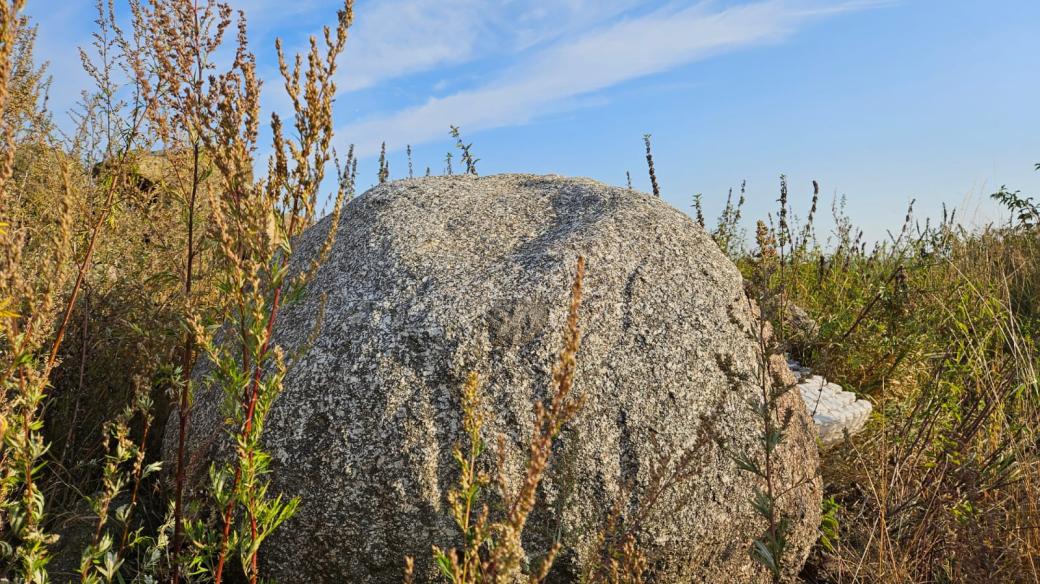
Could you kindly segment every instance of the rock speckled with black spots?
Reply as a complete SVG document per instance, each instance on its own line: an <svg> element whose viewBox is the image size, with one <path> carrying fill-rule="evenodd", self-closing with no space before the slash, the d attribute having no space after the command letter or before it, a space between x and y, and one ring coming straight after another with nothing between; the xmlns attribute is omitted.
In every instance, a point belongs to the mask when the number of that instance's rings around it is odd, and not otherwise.
<svg viewBox="0 0 1040 584"><path fill-rule="evenodd" d="M760 424L747 402L760 393L756 327L737 269L689 217L655 197L591 181L554 176L500 175L439 177L405 180L375 187L346 206L333 252L298 303L283 308L275 339L289 353L300 350L265 428L264 446L272 454L272 491L303 499L297 514L266 542L261 553L266 575L282 583L401 582L405 556L415 556L419 582L432 576L431 544L446 548L460 544L445 500L458 475L451 448L461 440L460 388L468 371L481 372L488 444L504 436L504 475L511 488L519 484L533 424L532 403L546 395L551 368L558 353L577 256L587 257L586 295L581 313L582 340L575 391L586 398L577 419L564 430L525 535L525 547L534 562L558 535L564 545L551 581L568 581L591 560L596 531L617 501L626 513L638 507L660 454L697 450L693 478L668 490L638 532L659 583L765 581L764 572L749 559L749 545L765 528L752 509L754 479L739 468L715 441L740 452L759 448ZM779 450L779 487L800 483L782 499L782 509L792 520L786 561L797 572L816 537L821 501L815 433L800 394L788 392L781 405L794 413L787 439ZM200 391L193 413L190 445L205 451L223 424L213 392ZM330 226L326 218L297 241L296 270L313 256ZM173 460L174 429L166 435L167 459ZM321 330L312 346L302 346L317 325ZM495 457L488 451L485 465L494 473Z"/></svg>

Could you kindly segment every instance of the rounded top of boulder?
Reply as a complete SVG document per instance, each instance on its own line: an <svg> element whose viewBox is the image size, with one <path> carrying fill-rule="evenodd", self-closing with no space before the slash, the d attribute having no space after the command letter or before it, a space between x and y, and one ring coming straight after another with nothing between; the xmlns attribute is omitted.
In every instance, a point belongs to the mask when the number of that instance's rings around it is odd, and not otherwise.
<svg viewBox="0 0 1040 584"><path fill-rule="evenodd" d="M388 218L394 226L374 234L378 240L391 242L403 261L418 260L441 263L447 268L461 265L450 258L473 263L468 268L501 263L505 258L536 260L541 263L556 263L579 252L589 252L594 245L599 253L621 254L651 262L673 260L681 242L706 250L695 259L712 264L711 269L731 279L740 277L732 263L719 252L704 230L693 228L688 216L656 197L633 190L609 186L591 179L562 177L557 175L504 174L489 176L457 175L401 180L374 187L351 204L348 213L358 213L374 225ZM575 259L571 257L559 267L569 269ZM356 228L347 218L343 227Z"/></svg>

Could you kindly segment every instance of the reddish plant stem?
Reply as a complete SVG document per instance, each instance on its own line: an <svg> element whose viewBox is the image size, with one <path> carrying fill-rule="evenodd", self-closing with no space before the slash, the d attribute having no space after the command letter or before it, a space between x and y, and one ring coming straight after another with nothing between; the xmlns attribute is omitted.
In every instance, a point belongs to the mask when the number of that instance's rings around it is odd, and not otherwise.
<svg viewBox="0 0 1040 584"><path fill-rule="evenodd" d="M75 282L64 312L62 322L57 332L47 361L45 370L50 370L56 362L59 350L70 321L73 310L88 269L96 244L97 239L102 227L108 216L114 197L116 181L117 177L113 177L106 197L105 207L93 228L83 261L80 264Z"/></svg>
<svg viewBox="0 0 1040 584"><path fill-rule="evenodd" d="M180 393L177 460L174 515L175 523L173 546L174 569L172 578L174 584L180 581L180 563L179 559L183 536L183 493L186 480L185 464L186 450L186 437L189 425L190 409L190 390L191 372L193 368L194 340L191 332L185 332L182 359L182 373ZM187 228L188 233L185 284L184 290L187 306L190 313L193 278L193 266L195 257L194 242L194 218L199 182L200 147L197 140L193 146L193 165L192 188L188 209Z"/></svg>
<svg viewBox="0 0 1040 584"><path fill-rule="evenodd" d="M265 337L254 364L254 372L249 393L245 418L240 436L244 438L248 436L251 430L258 397L262 371L261 366L268 353L281 300L282 285L278 285L274 292L271 305L271 309L265 331ZM224 566L226 562L227 546L230 536L231 522L235 504L234 493L241 478L242 464L238 463L230 491L231 495L223 515L224 526L223 528L217 567L213 584L221 584ZM296 228L299 200L294 198L287 233L287 237L291 240ZM251 584L255 584L257 577L257 559L255 553L251 560L252 573L250 577ZM254 514L250 513L251 536L255 539L257 528ZM243 366L248 368L247 355L243 350ZM252 452L248 452L247 461L252 464ZM279 272L284 262L284 258L275 273Z"/></svg>
<svg viewBox="0 0 1040 584"><path fill-rule="evenodd" d="M191 332L185 332L182 360L182 380L179 410L178 443L174 516L175 524L173 540L173 563L172 584L178 584L180 580L180 554L183 537L183 493L186 480L185 472L186 440L190 418L190 382L193 365L194 341ZM193 163L191 192L188 211L187 226L188 235L185 286L186 309L191 312L194 251L194 215L199 183L200 149L199 139L196 134L192 144ZM203 61L198 1L194 0L193 5L193 32L195 65L196 69L193 81L194 99L196 103L192 103L189 95L189 105L197 105L202 93L204 65ZM195 123L200 126L196 110Z"/></svg>
<svg viewBox="0 0 1040 584"><path fill-rule="evenodd" d="M131 150L133 140L153 103L148 102L135 120L127 136L125 145L118 160L116 174L111 177L105 198L105 204L92 229L90 239L83 259L79 265L77 276L65 308L61 324L55 336L46 365L45 371L49 371L55 364L59 350L68 327L74 307L92 259L98 236L111 211L115 196L116 186L123 175L125 164Z"/></svg>
<svg viewBox="0 0 1040 584"><path fill-rule="evenodd" d="M111 210L115 195L116 185L122 174L120 172L112 177L106 196L104 207L92 229L90 239L83 259L79 265L77 276L65 308L61 324L56 333L46 364L45 371L51 370L56 362L59 350L70 322L72 313L91 261L101 229L106 221ZM125 161L129 148L124 151L119 164L121 170Z"/></svg>
<svg viewBox="0 0 1040 584"><path fill-rule="evenodd" d="M261 364L268 352L274 325L276 319L281 298L282 287L280 285L275 291L272 302L272 306L265 332L265 339L260 349L254 368L254 373L250 389L246 413L240 437L247 437L251 431L259 394L259 389L262 371ZM227 545L229 540L233 513L235 504L234 493L241 478L242 465L238 464L230 489L231 497L226 506L223 517L224 524L217 566L214 578L214 584L221 584L223 572L227 554ZM256 582L256 555L252 559L253 572L251 576L251 582ZM256 536L256 526L255 517L250 516L252 538ZM253 455L248 453L250 463Z"/></svg>

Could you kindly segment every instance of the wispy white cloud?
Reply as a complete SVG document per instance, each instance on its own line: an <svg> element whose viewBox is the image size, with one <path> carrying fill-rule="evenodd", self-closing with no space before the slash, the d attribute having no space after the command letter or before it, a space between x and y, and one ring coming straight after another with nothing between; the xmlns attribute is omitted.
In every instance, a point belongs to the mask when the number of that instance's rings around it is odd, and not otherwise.
<svg viewBox="0 0 1040 584"><path fill-rule="evenodd" d="M457 0L449 2L434 0L391 0L357 7L356 21L343 62L342 72L338 84L341 90L349 91L369 87L389 78L405 75L471 59L477 49L478 41L488 24L480 15L479 0Z"/></svg>
<svg viewBox="0 0 1040 584"><path fill-rule="evenodd" d="M516 52L575 30L587 28L640 4L640 0L371 0L357 4L355 24L346 52L339 87L346 91L368 88L387 80L436 68L456 65L478 59L491 58Z"/></svg>
<svg viewBox="0 0 1040 584"><path fill-rule="evenodd" d="M385 116L344 125L337 132L341 139L357 143L361 155L375 154L384 140L396 148L443 138L449 123L460 125L470 132L485 129L525 123L540 115L556 110L576 97L599 91L626 81L661 72L726 51L783 40L814 19L830 14L863 8L878 3L868 0L837 3L808 2L797 0L767 0L719 9L712 3L673 5L639 16L625 18L571 40L566 38L533 53L527 58L507 68L486 85L428 101Z"/></svg>

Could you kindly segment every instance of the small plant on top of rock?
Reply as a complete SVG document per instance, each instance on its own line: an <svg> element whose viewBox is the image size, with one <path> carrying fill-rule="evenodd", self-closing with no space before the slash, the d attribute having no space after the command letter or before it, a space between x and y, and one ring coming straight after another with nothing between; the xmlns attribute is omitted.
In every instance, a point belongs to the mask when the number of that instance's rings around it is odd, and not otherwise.
<svg viewBox="0 0 1040 584"><path fill-rule="evenodd" d="M652 135L648 133L649 134L644 134L644 140L649 177L651 182L652 192L655 196L660 197L661 195L660 189L657 180L654 164L651 141Z"/></svg>
<svg viewBox="0 0 1040 584"><path fill-rule="evenodd" d="M456 139L456 146L461 152L462 159L466 166L466 174L473 175L477 175L476 163L480 160L473 156L471 151L472 143L467 144L462 140L459 127L455 126L450 126L451 132L451 136Z"/></svg>

